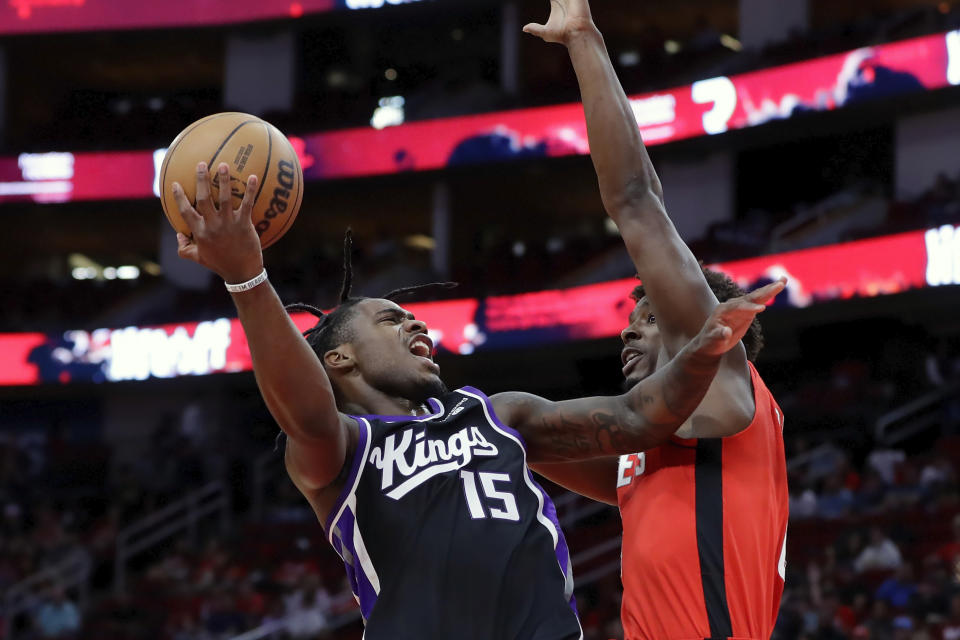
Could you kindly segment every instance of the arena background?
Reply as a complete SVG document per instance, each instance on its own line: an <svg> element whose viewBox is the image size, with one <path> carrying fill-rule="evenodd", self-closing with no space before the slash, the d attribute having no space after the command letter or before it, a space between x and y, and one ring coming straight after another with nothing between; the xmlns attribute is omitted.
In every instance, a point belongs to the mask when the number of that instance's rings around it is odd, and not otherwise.
<svg viewBox="0 0 960 640"><path fill-rule="evenodd" d="M291 233L264 254L272 280L284 300L332 306L339 286L342 232L355 229L356 290L367 295L443 277L462 284L445 299L417 300L410 306L433 327L447 384L532 391L554 399L619 390L618 333L629 306L632 267L600 204L572 70L564 50L522 35L521 25L547 16L547 1L362 0L236 1L3 0L0 4L0 528L0 638L152 639L361 638L361 624L339 562L312 514L284 474L273 441L278 430L261 403L229 298L215 277L176 258L175 241L155 196L157 166L169 141L192 120L224 109L257 113L280 127L296 144L308 180L303 209ZM775 638L960 639L960 291L960 3L951 1L709 0L596 0L594 11L664 184L668 210L697 255L747 287L787 274L789 289L762 318L768 342L758 366L785 411L791 498L786 588ZM619 517L615 510L552 488L570 542L586 638L619 638Z"/></svg>

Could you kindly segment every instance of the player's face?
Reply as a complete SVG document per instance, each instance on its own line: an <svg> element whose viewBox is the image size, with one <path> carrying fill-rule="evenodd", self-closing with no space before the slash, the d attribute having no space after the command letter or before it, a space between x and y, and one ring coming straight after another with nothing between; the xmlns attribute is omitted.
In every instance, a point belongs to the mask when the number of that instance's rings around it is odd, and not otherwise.
<svg viewBox="0 0 960 640"><path fill-rule="evenodd" d="M441 395L447 390L439 376L439 367L433 360L434 344L427 334L427 325L393 302L382 299L366 299L356 304L355 315L352 319L356 339L352 340L358 371L369 385L389 395L408 399L417 402L423 402L429 397Z"/></svg>
<svg viewBox="0 0 960 640"><path fill-rule="evenodd" d="M621 352L622 369L625 380L625 386L629 389L653 373L656 369L657 361L661 346L661 340L659 330L656 324L656 320L646 298L642 298L635 306L629 317L629 324L621 333L621 337L624 347Z"/></svg>

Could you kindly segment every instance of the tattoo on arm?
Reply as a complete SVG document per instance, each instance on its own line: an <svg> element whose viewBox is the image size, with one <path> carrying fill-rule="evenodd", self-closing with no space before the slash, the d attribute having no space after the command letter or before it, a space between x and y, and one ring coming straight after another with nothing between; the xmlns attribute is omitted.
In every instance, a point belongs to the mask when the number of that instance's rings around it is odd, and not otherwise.
<svg viewBox="0 0 960 640"><path fill-rule="evenodd" d="M663 368L622 396L590 398L550 404L541 400L526 407L524 412L533 419L527 430L533 431L531 440L538 458L571 460L643 451L661 445L688 419L703 399L719 367L720 358L698 354L692 349L684 349L667 367Z"/></svg>

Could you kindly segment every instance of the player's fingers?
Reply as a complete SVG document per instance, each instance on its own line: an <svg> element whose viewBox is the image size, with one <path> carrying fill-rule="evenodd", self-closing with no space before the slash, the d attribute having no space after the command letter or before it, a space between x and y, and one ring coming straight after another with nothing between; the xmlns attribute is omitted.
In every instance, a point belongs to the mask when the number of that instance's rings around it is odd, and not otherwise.
<svg viewBox="0 0 960 640"><path fill-rule="evenodd" d="M213 212L214 207L211 184L208 168L205 162L201 162L197 164L196 173L196 197L197 209L203 216Z"/></svg>
<svg viewBox="0 0 960 640"><path fill-rule="evenodd" d="M747 294L744 298L751 302L761 304L765 304L771 300L784 290L787 281L785 277L782 277L776 281Z"/></svg>
<svg viewBox="0 0 960 640"><path fill-rule="evenodd" d="M238 212L241 219L252 220L252 211L257 193L258 179L256 175L250 175L248 178L244 195Z"/></svg>
<svg viewBox="0 0 960 640"><path fill-rule="evenodd" d="M721 324L716 326L708 332L708 339L715 342L720 342L729 339L733 333L730 327Z"/></svg>
<svg viewBox="0 0 960 640"><path fill-rule="evenodd" d="M197 245L190 241L184 234L178 233L177 236L178 250L178 254L181 258L191 260L195 262L199 262L199 258Z"/></svg>
<svg viewBox="0 0 960 640"><path fill-rule="evenodd" d="M232 187L228 163L220 163L217 170L218 172L219 202L219 212L224 214L227 213L232 213L233 209L232 204Z"/></svg>
<svg viewBox="0 0 960 640"><path fill-rule="evenodd" d="M171 190L179 211L182 217L189 228L192 234L195 234L203 221L202 217L190 203L185 194L180 183L174 182L171 186Z"/></svg>
<svg viewBox="0 0 960 640"><path fill-rule="evenodd" d="M534 23L529 23L523 27L523 32L542 38L544 33L546 29L545 25Z"/></svg>

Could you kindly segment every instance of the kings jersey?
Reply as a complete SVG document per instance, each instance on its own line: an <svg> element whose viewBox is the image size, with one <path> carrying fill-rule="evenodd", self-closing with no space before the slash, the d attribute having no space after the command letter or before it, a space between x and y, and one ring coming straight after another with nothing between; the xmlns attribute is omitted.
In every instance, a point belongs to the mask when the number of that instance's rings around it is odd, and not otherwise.
<svg viewBox="0 0 960 640"><path fill-rule="evenodd" d="M342 559L366 626L364 640L575 640L583 637L572 597L573 583L568 549L551 500L534 480L526 465L525 443L519 433L499 421L488 398L476 389L467 387L429 401L431 413L422 417L358 416L359 440L345 487L324 525L329 540Z"/></svg>
<svg viewBox="0 0 960 640"><path fill-rule="evenodd" d="M773 632L784 584L788 500L782 413L754 367L750 364L756 409L754 419L747 429L727 439L675 439L646 453L620 457L618 475L618 500L623 522L622 575L624 590L622 617L626 640L768 639Z"/></svg>

